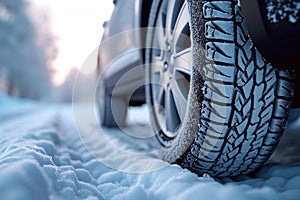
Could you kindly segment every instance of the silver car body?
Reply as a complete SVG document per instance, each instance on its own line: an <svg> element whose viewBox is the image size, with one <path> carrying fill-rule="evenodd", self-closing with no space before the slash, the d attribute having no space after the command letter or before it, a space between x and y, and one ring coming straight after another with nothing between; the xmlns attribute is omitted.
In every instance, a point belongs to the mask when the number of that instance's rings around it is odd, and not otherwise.
<svg viewBox="0 0 300 200"><path fill-rule="evenodd" d="M124 97L134 88L138 88L144 80L144 72L143 67L137 67L143 65L143 46L141 29L142 23L143 0L119 0L114 2L115 3L115 7L111 16L110 20L104 23L104 32L99 50L98 71L101 77L98 77L104 80L107 88L111 93L113 89L114 94ZM127 76L123 76L129 71L134 68L136 69ZM117 84L118 82L118 87L113 87Z"/></svg>

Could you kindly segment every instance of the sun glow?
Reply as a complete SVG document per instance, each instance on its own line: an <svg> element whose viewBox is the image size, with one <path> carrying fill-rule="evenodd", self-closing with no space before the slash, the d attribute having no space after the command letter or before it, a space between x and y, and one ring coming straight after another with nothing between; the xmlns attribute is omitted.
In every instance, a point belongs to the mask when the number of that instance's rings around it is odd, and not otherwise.
<svg viewBox="0 0 300 200"><path fill-rule="evenodd" d="M112 0L75 0L71 1L65 0L34 0L35 3L41 6L48 6L50 14L50 19L54 33L57 37L58 55L53 67L54 71L53 83L56 85L62 84L69 72L74 67L80 69L86 59L98 46L102 37L103 29L102 25L104 21L109 19L113 9L113 5Z"/></svg>

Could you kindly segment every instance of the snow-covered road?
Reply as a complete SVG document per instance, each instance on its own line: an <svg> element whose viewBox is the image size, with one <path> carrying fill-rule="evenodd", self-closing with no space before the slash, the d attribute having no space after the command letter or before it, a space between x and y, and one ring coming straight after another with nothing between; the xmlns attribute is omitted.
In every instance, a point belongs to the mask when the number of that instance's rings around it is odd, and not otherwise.
<svg viewBox="0 0 300 200"><path fill-rule="evenodd" d="M214 180L208 176L200 177L176 165L170 165L154 158L155 140L149 136L153 133L147 124L147 115L144 108L131 110L132 124L122 131L113 129L99 129L97 122L92 120L88 117L86 105L77 105L79 111L73 115L72 105L51 105L6 101L0 95L0 199L131 199L204 199L233 199L242 200L246 199L295 200L300 200L300 121L292 124L286 133L277 151L270 162L259 171L249 177L242 177L238 180ZM135 138L138 134L141 138Z"/></svg>

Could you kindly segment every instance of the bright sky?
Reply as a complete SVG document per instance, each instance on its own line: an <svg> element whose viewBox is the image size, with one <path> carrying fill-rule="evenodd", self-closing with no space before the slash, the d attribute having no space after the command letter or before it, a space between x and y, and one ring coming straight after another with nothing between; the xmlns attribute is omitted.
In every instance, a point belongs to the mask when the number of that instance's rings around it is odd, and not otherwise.
<svg viewBox="0 0 300 200"><path fill-rule="evenodd" d="M35 3L41 6L49 7L50 13L50 19L54 33L59 39L57 44L59 52L57 59L53 67L57 73L53 78L54 83L58 85L64 81L66 76L71 68L74 67L80 68L85 60L99 44L102 36L103 30L102 25L104 21L109 19L113 9L113 4L112 0L39 0L31 0Z"/></svg>

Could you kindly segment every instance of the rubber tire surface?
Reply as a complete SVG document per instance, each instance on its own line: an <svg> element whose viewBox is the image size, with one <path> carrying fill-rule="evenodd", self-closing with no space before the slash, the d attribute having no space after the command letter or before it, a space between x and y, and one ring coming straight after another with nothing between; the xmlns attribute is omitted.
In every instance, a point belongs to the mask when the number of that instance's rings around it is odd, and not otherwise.
<svg viewBox="0 0 300 200"><path fill-rule="evenodd" d="M106 127L113 128L117 128L122 127L126 125L127 110L128 108L126 105L126 101L120 97L113 97L107 90L104 82L100 82L97 89L97 98L99 109L98 107L99 115L100 125Z"/></svg>
<svg viewBox="0 0 300 200"><path fill-rule="evenodd" d="M175 139L169 140L157 135L162 147L160 154L162 159L172 163L177 163L200 175L206 173L214 177L233 176L250 173L262 166L272 153L283 133L293 95L293 74L287 71L278 70L269 64L255 48L247 32L240 7L237 1L212 1L188 0L193 57L189 98L187 112L181 131ZM149 19L149 28L155 25L156 16L162 1L154 0ZM151 50L146 50L146 61L151 62ZM152 40L153 33L149 32L147 38L148 46ZM149 89L147 87L147 98L149 103Z"/></svg>

